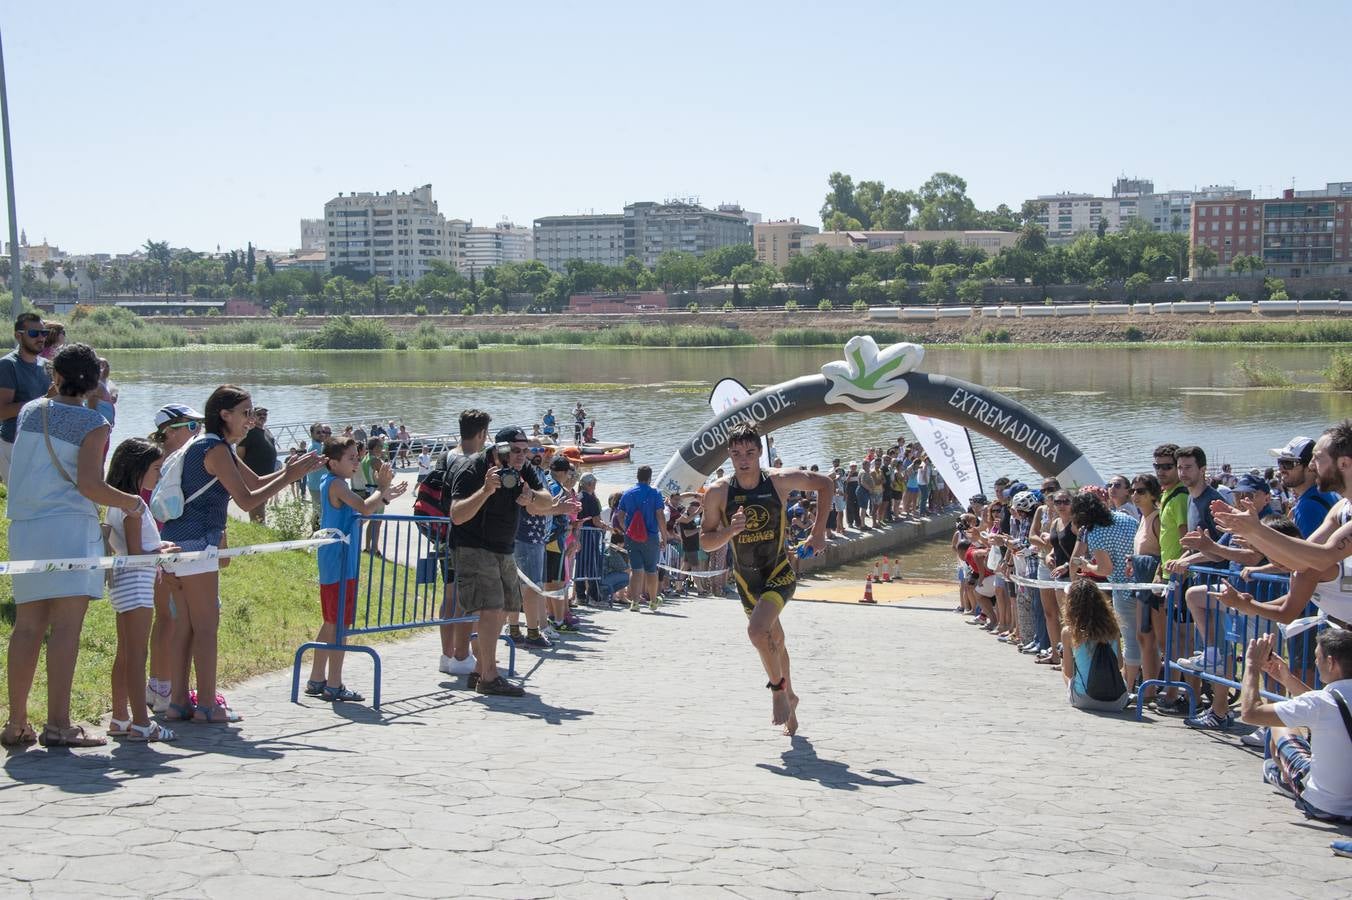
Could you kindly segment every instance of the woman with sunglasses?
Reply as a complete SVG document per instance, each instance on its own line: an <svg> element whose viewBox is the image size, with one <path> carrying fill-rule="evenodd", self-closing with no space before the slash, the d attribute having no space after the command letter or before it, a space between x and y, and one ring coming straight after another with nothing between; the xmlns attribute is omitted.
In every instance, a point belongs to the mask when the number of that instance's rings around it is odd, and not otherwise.
<svg viewBox="0 0 1352 900"><path fill-rule="evenodd" d="M1133 479L1131 489L1132 500L1141 514L1134 539L1133 554L1130 559L1128 577L1135 582L1149 582L1154 580L1160 566L1160 527L1158 503L1162 495L1162 487L1154 475L1144 472ZM1150 680L1157 678L1161 667L1160 640L1164 632L1164 594L1146 590L1135 590L1139 623L1137 629L1140 648L1143 679Z"/></svg>
<svg viewBox="0 0 1352 900"><path fill-rule="evenodd" d="M1068 491L1059 488L1051 494L1050 509L1044 539L1050 550L1044 558L1050 577L1067 580L1069 563L1078 539L1071 515L1071 497ZM1066 592L1062 589L1054 589L1051 610L1044 601L1043 609L1048 631L1053 645L1046 657L1039 657L1036 662L1059 667L1062 648L1059 643L1061 632L1061 611L1066 601Z"/></svg>
<svg viewBox="0 0 1352 900"><path fill-rule="evenodd" d="M254 420L251 396L238 386L224 385L215 390L206 403L203 437L185 448L180 482L184 498L196 498L185 504L182 515L165 523L161 536L189 552L224 547L228 505L232 499L246 513L263 504L295 480L320 468L322 460L310 452L270 475L258 476L237 460L233 447L246 435ZM173 639L174 650L171 711L175 720L219 724L239 722L242 717L222 704L217 694L217 639L220 611L218 562L215 557L175 564L172 571L182 582ZM198 705L188 699L188 674L190 667L196 669Z"/></svg>
<svg viewBox="0 0 1352 900"><path fill-rule="evenodd" d="M173 597L180 585L177 577L164 570L156 580L154 591L154 616L149 645L149 679L147 685L146 703L156 713L166 712L172 696L172 657ZM178 403L172 403L159 408L154 417L155 431L150 437L151 442L160 446L164 458L184 447L200 433L203 416L189 405ZM142 492L143 500L150 501L149 492ZM162 532L164 523L156 523Z"/></svg>

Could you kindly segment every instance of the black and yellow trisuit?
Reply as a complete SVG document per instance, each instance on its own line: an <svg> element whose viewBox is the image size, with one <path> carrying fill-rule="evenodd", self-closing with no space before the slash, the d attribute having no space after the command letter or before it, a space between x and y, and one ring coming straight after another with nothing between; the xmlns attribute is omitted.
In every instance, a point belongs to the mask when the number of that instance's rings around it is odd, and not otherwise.
<svg viewBox="0 0 1352 900"><path fill-rule="evenodd" d="M758 602L764 600L775 604L782 610L791 598L796 587L796 576L789 562L786 547L787 516L785 506L768 475L762 470L756 487L745 489L738 484L735 476L729 481L724 517L729 518L741 507L746 519L746 529L731 539L731 552L735 580L744 609L750 615Z"/></svg>

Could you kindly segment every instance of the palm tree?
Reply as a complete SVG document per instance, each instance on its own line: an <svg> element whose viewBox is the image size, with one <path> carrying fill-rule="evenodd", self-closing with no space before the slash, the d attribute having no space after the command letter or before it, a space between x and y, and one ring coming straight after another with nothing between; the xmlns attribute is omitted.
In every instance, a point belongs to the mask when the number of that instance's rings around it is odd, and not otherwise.
<svg viewBox="0 0 1352 900"><path fill-rule="evenodd" d="M50 295L52 288L52 282L58 269L57 263L51 259L47 259L41 265L41 269L47 281L48 290Z"/></svg>
<svg viewBox="0 0 1352 900"><path fill-rule="evenodd" d="M99 279L102 277L102 269L99 263L95 261L91 261L85 265L85 274L90 280L92 289L91 294L91 299L97 299L97 288Z"/></svg>
<svg viewBox="0 0 1352 900"><path fill-rule="evenodd" d="M67 289L73 288L73 277L77 270L75 263L68 259L62 262L60 268L67 281Z"/></svg>

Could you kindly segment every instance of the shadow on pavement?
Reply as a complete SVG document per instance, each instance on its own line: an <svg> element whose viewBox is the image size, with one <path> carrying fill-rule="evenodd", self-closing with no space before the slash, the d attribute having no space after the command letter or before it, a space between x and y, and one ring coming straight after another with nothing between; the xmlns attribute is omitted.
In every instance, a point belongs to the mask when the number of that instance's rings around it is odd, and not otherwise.
<svg viewBox="0 0 1352 900"><path fill-rule="evenodd" d="M781 754L783 767L758 762L758 767L776 774L819 783L828 788L853 791L865 787L892 787L923 783L918 780L897 775L885 769L872 769L865 773L852 772L846 763L820 758L809 739L802 736L793 736L792 747Z"/></svg>

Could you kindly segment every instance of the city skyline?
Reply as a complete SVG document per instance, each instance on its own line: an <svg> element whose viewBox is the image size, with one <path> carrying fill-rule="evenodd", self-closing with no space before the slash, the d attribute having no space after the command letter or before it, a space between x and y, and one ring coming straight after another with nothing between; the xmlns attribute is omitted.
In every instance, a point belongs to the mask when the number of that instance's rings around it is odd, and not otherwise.
<svg viewBox="0 0 1352 900"><path fill-rule="evenodd" d="M431 182L444 215L485 224L587 212L617 212L630 202L696 195L708 207L735 202L772 220L793 217L815 226L832 170L912 190L937 170L960 174L981 209L1065 190L1102 194L1119 175L1149 177L1161 192L1229 183L1263 198L1348 177L1340 150L1352 135L1352 124L1329 107L1330 92L1292 90L1298 85L1347 83L1352 67L1339 53L1307 54L1298 73L1236 51L1267 25L1292 33L1337 34L1352 16L1342 4L1314 3L1273 14L1271 6L1239 3L1224 10L1146 4L1133 10L1129 36L1113 11L1061 5L1013 13L981 2L961 9L883 9L862 17L826 17L810 6L736 7L690 4L678 22L623 5L591 4L579 11L525 3L510 20L485 10L404 3L377 12L338 2L321 18L306 10L242 3L224 12L207 8L127 11L78 3L57 33L37 6L14 8L3 22L20 225L34 244L45 237L70 253L132 251L148 237L198 249L299 246L299 219L316 217L338 192L405 190ZM1204 85L1241 63L1252 75L1242 99L1204 93ZM1283 122L1318 130L1318 142L1293 143Z"/></svg>

